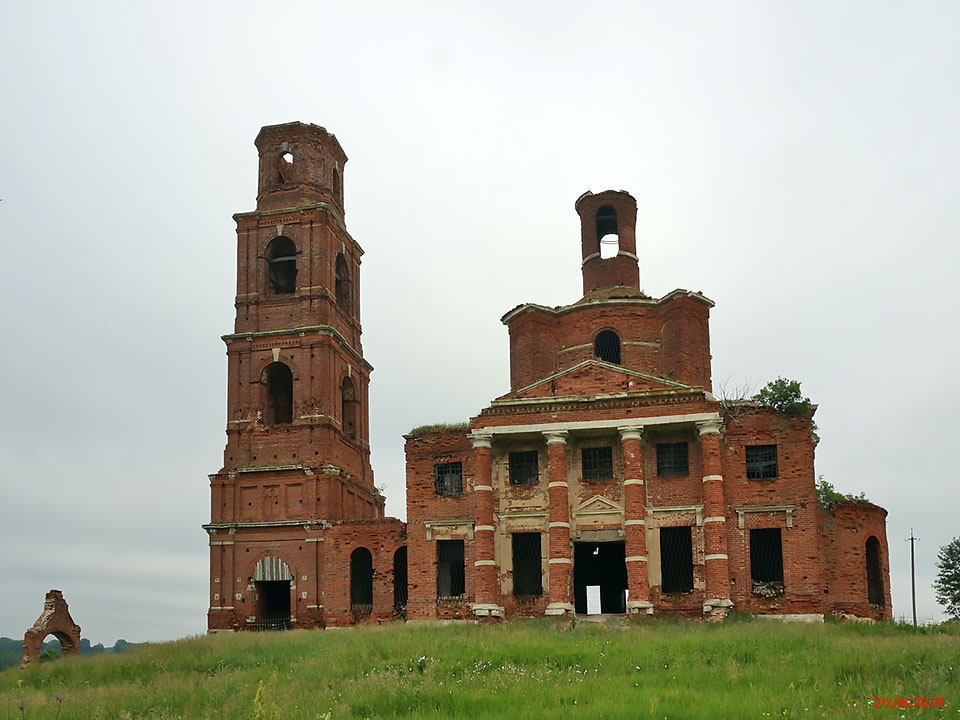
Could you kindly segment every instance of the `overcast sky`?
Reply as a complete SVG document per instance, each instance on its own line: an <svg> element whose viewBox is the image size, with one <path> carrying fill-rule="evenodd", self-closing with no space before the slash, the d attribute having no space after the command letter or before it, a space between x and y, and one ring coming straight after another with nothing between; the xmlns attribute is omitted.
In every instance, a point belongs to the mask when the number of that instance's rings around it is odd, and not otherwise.
<svg viewBox="0 0 960 720"><path fill-rule="evenodd" d="M388 513L404 517L403 433L421 423L465 420L508 389L508 335L498 318L519 303L567 304L580 298L578 219L572 204L584 190L625 189L638 199L637 238L643 288L657 298L678 287L701 291L716 302L711 325L714 385L756 388L779 375L799 380L818 408L817 472L844 492L861 492L887 509L894 614L910 614L909 529L918 534L918 613L942 618L931 589L936 549L960 533L960 488L956 467L958 338L954 290L959 265L960 4L952 2L461 3L225 3L10 2L0 12L0 212L3 351L0 355L0 634L18 638L39 615L46 590L62 588L76 620L93 641L170 639L206 630L208 475L222 467L227 366L221 335L232 330L236 243L232 213L254 210L257 176L255 137L262 124L313 122L336 134L350 159L344 175L347 227L364 248L361 289L365 355L373 365L370 417L375 482L386 485Z"/></svg>

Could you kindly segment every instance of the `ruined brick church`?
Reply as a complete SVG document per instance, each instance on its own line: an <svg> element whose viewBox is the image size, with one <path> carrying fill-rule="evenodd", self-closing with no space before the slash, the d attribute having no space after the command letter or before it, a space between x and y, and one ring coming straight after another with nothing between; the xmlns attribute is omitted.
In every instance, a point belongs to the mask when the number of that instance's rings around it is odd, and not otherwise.
<svg viewBox="0 0 960 720"><path fill-rule="evenodd" d="M864 502L843 502L823 511L816 500L812 419L750 404L724 408L712 393L708 321L713 302L698 292L676 290L656 299L640 290L635 233L637 202L625 191L586 192L576 201L582 253L583 297L564 307L523 304L501 318L509 330L511 388L463 426L426 429L406 435L407 522L384 517L384 499L375 487L369 458L368 387L372 369L362 351L359 280L362 249L345 228L343 150L334 136L316 125L293 123L262 128L256 139L259 167L256 211L237 214L237 284L235 328L225 337L228 361L228 414L223 468L211 477L209 630L214 631L325 627L400 618L504 618L572 614L680 615L720 620L730 611L816 618L833 611L889 619L891 612L885 509Z"/></svg>

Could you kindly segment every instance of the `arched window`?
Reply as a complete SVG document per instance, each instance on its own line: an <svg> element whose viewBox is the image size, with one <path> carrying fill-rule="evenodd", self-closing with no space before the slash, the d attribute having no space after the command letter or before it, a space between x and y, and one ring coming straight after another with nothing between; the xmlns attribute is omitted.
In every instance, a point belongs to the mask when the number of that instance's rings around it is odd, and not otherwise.
<svg viewBox="0 0 960 720"><path fill-rule="evenodd" d="M295 292L297 271L296 260L296 247L292 240L283 236L278 236L271 241L267 249L269 293L274 294L289 294Z"/></svg>
<svg viewBox="0 0 960 720"><path fill-rule="evenodd" d="M350 307L351 291L348 265L344 255L340 252L337 256L335 264L335 294L337 304L346 312L350 313Z"/></svg>
<svg viewBox="0 0 960 720"><path fill-rule="evenodd" d="M340 200L341 192L341 182L340 175L337 168L333 168L332 175L332 182L334 198L338 201Z"/></svg>
<svg viewBox="0 0 960 720"><path fill-rule="evenodd" d="M292 422L293 408L293 379L291 369L286 365L279 362L273 362L264 369L263 382L266 389L266 422L270 425L288 424Z"/></svg>
<svg viewBox="0 0 960 720"><path fill-rule="evenodd" d="M880 545L878 539L874 536L870 536L866 542L865 551L868 597L868 602L875 605L884 606L885 604L880 556Z"/></svg>
<svg viewBox="0 0 960 720"><path fill-rule="evenodd" d="M345 377L341 384L341 412L342 429L344 434L351 438L356 438L357 407L357 403L355 387L349 377Z"/></svg>
<svg viewBox="0 0 960 720"><path fill-rule="evenodd" d="M350 586L351 612L356 615L368 615L372 612L373 596L373 572L372 555L366 548L360 547L352 552L350 560Z"/></svg>
<svg viewBox="0 0 960 720"><path fill-rule="evenodd" d="M602 360L619 365L621 361L621 346L619 337L615 332L608 330L604 330L598 334L595 340L595 355Z"/></svg>
<svg viewBox="0 0 960 720"><path fill-rule="evenodd" d="M401 612L406 609L407 601L407 549L404 545L395 552L393 560L394 584L394 611Z"/></svg>
<svg viewBox="0 0 960 720"><path fill-rule="evenodd" d="M595 217L598 251L602 259L614 257L618 254L619 250L618 223L615 209L608 204L598 209Z"/></svg>

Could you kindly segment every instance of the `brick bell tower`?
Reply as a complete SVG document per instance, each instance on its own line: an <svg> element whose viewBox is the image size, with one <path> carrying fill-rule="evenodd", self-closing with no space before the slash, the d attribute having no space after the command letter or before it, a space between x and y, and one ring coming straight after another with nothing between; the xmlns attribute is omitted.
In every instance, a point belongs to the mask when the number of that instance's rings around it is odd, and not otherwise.
<svg viewBox="0 0 960 720"><path fill-rule="evenodd" d="M303 550L304 532L321 534L330 524L383 518L384 500L374 486L369 447L368 386L372 366L364 359L361 344L359 275L362 249L347 231L344 220L343 181L346 156L335 136L315 125L297 122L263 127L254 141L259 153L257 210L235 215L237 238L237 289L234 333L223 336L228 356L228 414L223 468L211 477L211 523L204 526L211 537L211 596L209 620L210 629L236 628L241 603L263 603L270 583L288 583L291 604L301 600L292 568L297 565L296 548ZM282 617L285 589L271 607ZM258 618L270 614L258 605Z"/></svg>

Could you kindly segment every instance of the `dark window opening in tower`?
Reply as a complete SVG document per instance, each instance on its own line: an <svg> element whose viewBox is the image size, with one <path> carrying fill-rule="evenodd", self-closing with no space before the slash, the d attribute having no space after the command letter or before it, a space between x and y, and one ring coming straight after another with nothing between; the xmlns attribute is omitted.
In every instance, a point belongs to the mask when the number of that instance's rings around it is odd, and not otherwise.
<svg viewBox="0 0 960 720"><path fill-rule="evenodd" d="M267 250L269 290L271 294L290 294L295 292L297 271L296 260L296 245L287 237L279 236L272 240Z"/></svg>
<svg viewBox="0 0 960 720"><path fill-rule="evenodd" d="M595 340L595 355L602 360L616 364L621 364L621 344L618 335L612 331L606 330L599 333Z"/></svg>
<svg viewBox="0 0 960 720"><path fill-rule="evenodd" d="M336 302L341 309L348 313L350 312L351 287L347 262L343 253L338 253L335 264L335 290Z"/></svg>
<svg viewBox="0 0 960 720"><path fill-rule="evenodd" d="M350 560L350 587L351 611L354 615L361 616L368 615L372 612L373 598L373 566L371 552L365 548L359 547L352 552Z"/></svg>
<svg viewBox="0 0 960 720"><path fill-rule="evenodd" d="M781 532L780 528L762 528L760 529L751 529L749 537L752 587L752 594L763 597L775 597L784 593L783 561Z"/></svg>
<svg viewBox="0 0 960 720"><path fill-rule="evenodd" d="M340 175L337 169L335 167L332 172L332 178L333 194L335 199L339 201L341 193L341 182Z"/></svg>
<svg viewBox="0 0 960 720"><path fill-rule="evenodd" d="M293 407L293 379L291 369L286 365L278 361L267 366L264 372L263 380L266 390L266 421L268 425L275 425L292 423Z"/></svg>
<svg viewBox="0 0 960 720"><path fill-rule="evenodd" d="M406 609L408 594L407 561L407 549L405 545L395 550L393 562L394 580L394 610L397 612L402 612Z"/></svg>
<svg viewBox="0 0 960 720"><path fill-rule="evenodd" d="M692 528L687 526L660 528L661 576L661 588L663 593L689 592L693 590Z"/></svg>
<svg viewBox="0 0 960 720"><path fill-rule="evenodd" d="M598 251L603 260L617 256L619 249L618 224L616 212L612 206L606 205L598 209L596 216L596 232L598 244Z"/></svg>
<svg viewBox="0 0 960 720"><path fill-rule="evenodd" d="M291 173L294 160L292 153L288 152L284 152L278 159L277 169L278 171L278 182L283 183L289 182L292 180Z"/></svg>
<svg viewBox="0 0 960 720"><path fill-rule="evenodd" d="M880 561L880 547L878 539L873 535L867 540L865 549L868 597L868 602L873 605L884 606L885 602L884 596L882 575L882 569Z"/></svg>
<svg viewBox="0 0 960 720"><path fill-rule="evenodd" d="M462 598L465 592L464 545L464 540L438 540L436 544L437 556L437 596L441 599L457 599Z"/></svg>
<svg viewBox="0 0 960 720"><path fill-rule="evenodd" d="M356 438L357 402L355 388L349 377L345 377L341 384L341 412L342 429L343 433L351 438Z"/></svg>

